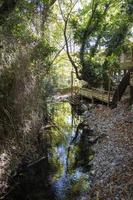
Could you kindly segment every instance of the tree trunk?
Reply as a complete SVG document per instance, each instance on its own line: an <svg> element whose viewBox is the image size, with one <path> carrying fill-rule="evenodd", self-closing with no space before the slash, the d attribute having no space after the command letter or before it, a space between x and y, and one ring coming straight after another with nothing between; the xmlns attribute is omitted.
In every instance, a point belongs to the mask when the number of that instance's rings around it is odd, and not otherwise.
<svg viewBox="0 0 133 200"><path fill-rule="evenodd" d="M120 101L127 87L130 83L130 72L133 72L133 66L124 76L121 81L114 93L112 101L112 103L111 107L114 108L117 106L118 101Z"/></svg>
<svg viewBox="0 0 133 200"><path fill-rule="evenodd" d="M130 105L132 105L133 103L133 86L130 86Z"/></svg>

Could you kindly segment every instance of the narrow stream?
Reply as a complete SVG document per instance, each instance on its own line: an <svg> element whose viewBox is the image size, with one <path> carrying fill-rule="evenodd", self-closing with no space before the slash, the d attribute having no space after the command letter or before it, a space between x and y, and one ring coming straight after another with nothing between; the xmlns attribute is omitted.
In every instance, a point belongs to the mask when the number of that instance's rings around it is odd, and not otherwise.
<svg viewBox="0 0 133 200"><path fill-rule="evenodd" d="M12 179L14 180L9 180L10 186L6 196L5 196L4 200L43 200L84 200L89 187L90 180L89 175L90 166L89 165L90 158L92 158L92 153L88 137L89 134L81 127L79 130L77 129L78 125L82 123L82 118L78 116L74 117L71 107L68 102L60 102L56 103L48 103L48 111L51 117L51 124L49 124L51 128L48 129L48 132L44 132L44 139L45 155L39 160L38 160L33 164L26 166L21 170L18 168L18 172ZM77 131L78 130L78 134L76 138Z"/></svg>
<svg viewBox="0 0 133 200"><path fill-rule="evenodd" d="M53 104L49 104L49 112L52 114L54 123L59 127L59 131L58 129L53 129L52 132L52 150L51 163L56 166L55 167L56 169L54 173L52 171L51 181L52 179L52 189L54 190L56 197L57 200L68 200L77 199L81 200L87 191L89 186L89 173L84 171L83 167L79 167L75 166L75 161L78 154L79 150L78 142L70 146L69 146L72 139L75 135L76 129L81 119L73 116L71 108L72 107L68 104L70 103L62 102L59 103ZM69 155L68 152L68 146L70 149ZM77 142L79 139L78 137Z"/></svg>

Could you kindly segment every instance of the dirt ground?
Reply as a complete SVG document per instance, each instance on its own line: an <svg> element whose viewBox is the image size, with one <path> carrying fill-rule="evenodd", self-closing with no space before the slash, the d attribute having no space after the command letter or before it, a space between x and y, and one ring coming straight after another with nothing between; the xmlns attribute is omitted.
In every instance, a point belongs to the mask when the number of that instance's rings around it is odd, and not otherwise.
<svg viewBox="0 0 133 200"><path fill-rule="evenodd" d="M87 195L86 199L93 200L133 200L133 121L133 112L131 115L131 108L126 105L121 103L116 108L112 110L102 105L97 105L94 109L90 114L90 116L86 119L90 127L90 128L94 130L94 134L99 137L98 141L93 147L95 152L93 160L91 161L92 167L90 175L91 181L91 188Z"/></svg>

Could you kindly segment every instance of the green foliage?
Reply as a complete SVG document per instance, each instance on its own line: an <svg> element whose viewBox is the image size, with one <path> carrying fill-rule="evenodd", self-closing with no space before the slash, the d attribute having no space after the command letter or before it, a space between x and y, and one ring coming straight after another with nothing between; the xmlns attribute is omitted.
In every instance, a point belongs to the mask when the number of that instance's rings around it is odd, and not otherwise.
<svg viewBox="0 0 133 200"><path fill-rule="evenodd" d="M0 55L2 59L1 63L0 76L0 99L1 103L0 108L0 112L3 113L0 118L0 127L4 127L2 131L3 134L8 133L7 136L12 135L15 139L17 134L21 138L25 130L23 128L26 121L31 120L32 116L32 113L36 112L36 115L42 116L41 112L45 115L47 111L46 104L46 99L49 95L49 90L48 86L49 78L49 73L51 66L51 60L56 48L51 45L47 36L49 34L48 29L43 28L48 26L48 25L51 6L54 1L41 1L43 0L35 1L30 1L25 0L21 1L18 1L14 8L7 13L1 13L3 16L2 21L0 20L2 24L2 28L0 30L1 42L2 46ZM4 112L4 108L9 112L11 117L15 123L15 131L13 132L10 127L11 123L9 119ZM5 126L6 122L10 126ZM2 1L3 8L5 6ZM0 8L1 10L1 3Z"/></svg>
<svg viewBox="0 0 133 200"><path fill-rule="evenodd" d="M97 83L99 85L101 81L105 81L98 78L101 76L103 80L105 73L108 77L107 72L110 68L114 69L114 65L119 71L118 61L118 57L125 47L127 38L129 37L132 26L132 20L133 15L132 13L133 5L132 1L119 1L121 0L114 1L102 0L100 1L91 1L87 4L84 4L82 8L75 14L72 13L69 21L73 34L73 38L75 42L79 47L80 50L79 57L81 68L82 78L86 81L93 86ZM101 56L101 52L103 52Z"/></svg>
<svg viewBox="0 0 133 200"><path fill-rule="evenodd" d="M13 67L9 69L8 68L4 69L2 73L1 72L0 81L0 98L1 106L4 106L4 104L6 105L12 102L9 101L11 100L10 96L10 92L12 87L12 85L14 78L14 74L15 76L14 72Z"/></svg>
<svg viewBox="0 0 133 200"><path fill-rule="evenodd" d="M33 60L34 61L39 61L47 59L45 58L47 57L51 54L56 50L55 48L50 46L50 45L47 41L43 40L39 40L35 46L32 53L31 57Z"/></svg>

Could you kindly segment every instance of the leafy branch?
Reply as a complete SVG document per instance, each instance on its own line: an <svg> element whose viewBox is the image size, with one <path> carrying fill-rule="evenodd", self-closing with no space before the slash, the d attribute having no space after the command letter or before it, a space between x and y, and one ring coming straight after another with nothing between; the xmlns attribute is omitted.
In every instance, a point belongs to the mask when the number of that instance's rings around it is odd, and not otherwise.
<svg viewBox="0 0 133 200"><path fill-rule="evenodd" d="M80 73L79 75L78 67L74 61L70 53L67 34L68 21L70 17L73 10L73 9L77 3L79 1L76 1L71 7L69 12L68 13L66 17L63 15L63 13L62 9L60 5L60 1L59 4L59 6L61 14L65 24L64 25L64 32L63 30L64 36L66 47L67 55L69 59L69 60L71 63L74 69L75 69L76 77L80 80L82 79Z"/></svg>

